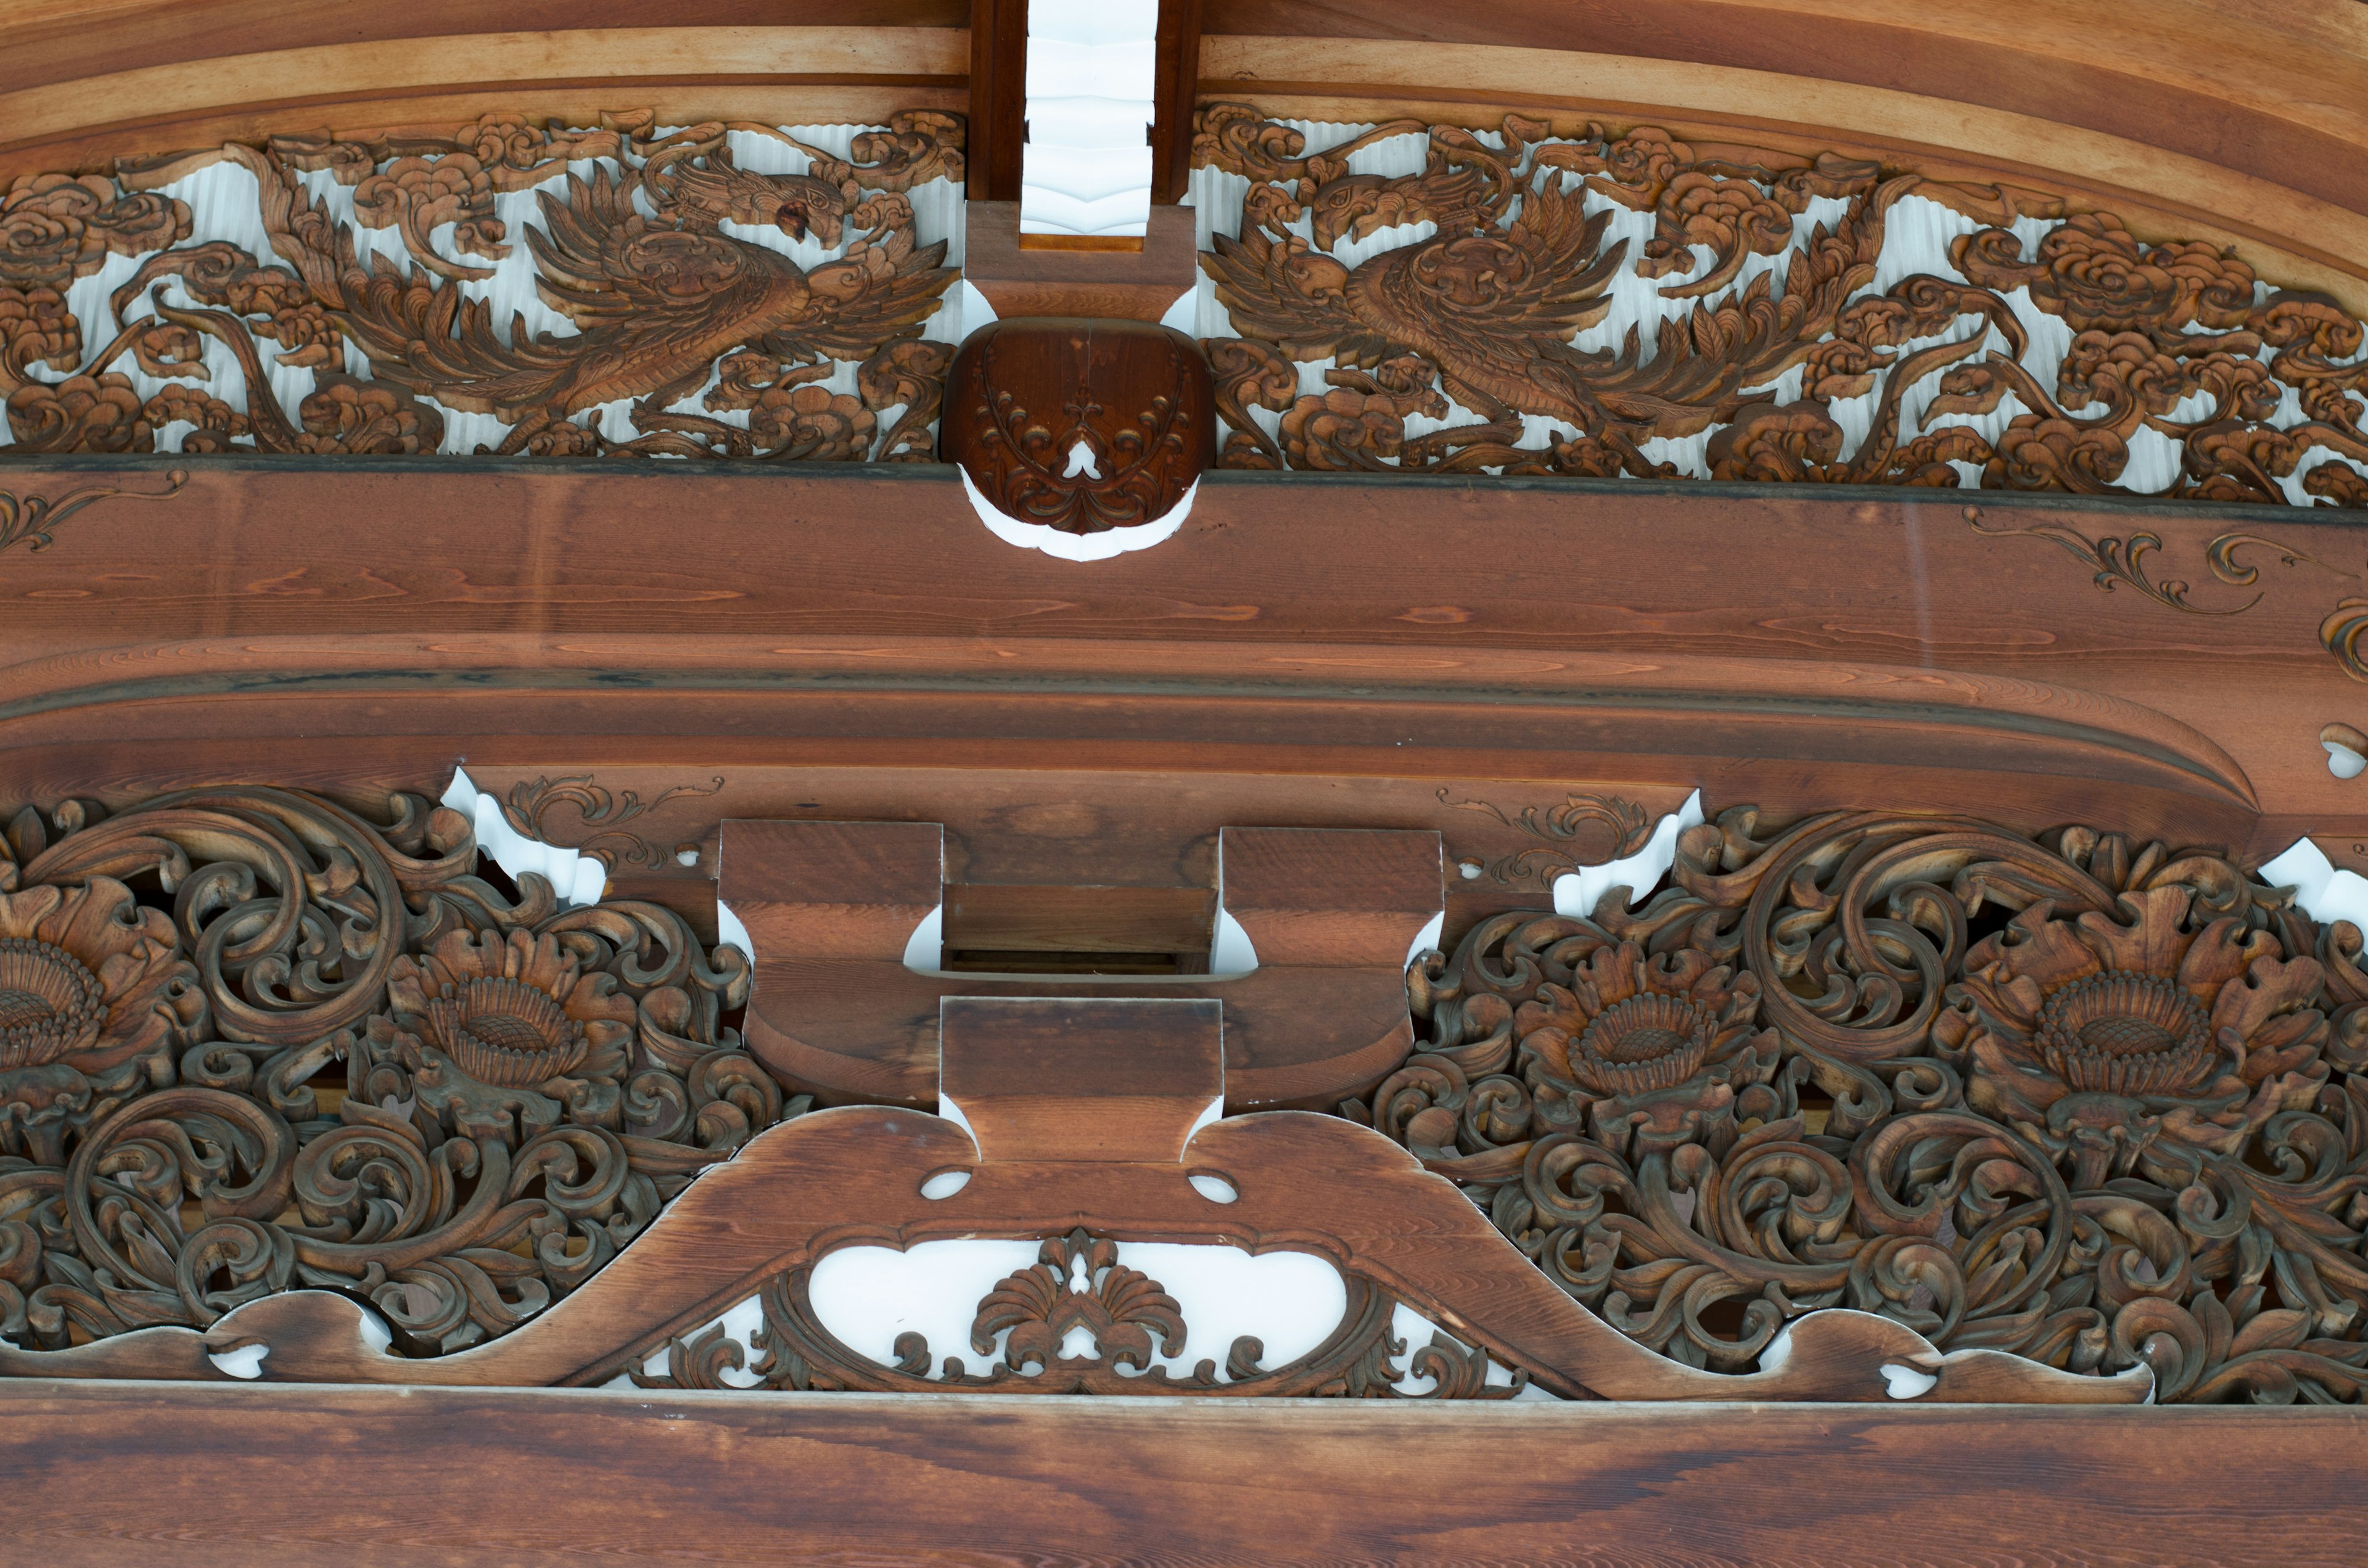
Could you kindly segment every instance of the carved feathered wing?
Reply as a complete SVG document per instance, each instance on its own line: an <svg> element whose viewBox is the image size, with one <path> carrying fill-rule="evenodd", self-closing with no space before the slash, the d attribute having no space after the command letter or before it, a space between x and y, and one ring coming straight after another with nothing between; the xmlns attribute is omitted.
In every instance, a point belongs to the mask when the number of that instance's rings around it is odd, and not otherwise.
<svg viewBox="0 0 2368 1568"><path fill-rule="evenodd" d="M1611 302L1603 289L1626 256L1624 241L1597 254L1611 212L1586 218L1578 195L1565 196L1552 176L1543 188L1525 191L1520 215L1503 234L1442 235L1376 256L1355 270L1347 291L1349 307L1377 334L1432 358L1459 400L1554 415L1588 425L1592 410L1553 377L1541 385L1541 360L1561 365L1582 358L1567 347L1572 336L1604 315Z"/></svg>
<svg viewBox="0 0 2368 1568"><path fill-rule="evenodd" d="M843 260L817 266L804 276L809 293L804 310L791 322L768 334L764 347L793 364L824 358L866 360L890 341L917 335L959 271L942 267L945 242L916 247L908 229L894 229L882 239L859 243Z"/></svg>
<svg viewBox="0 0 2368 1568"><path fill-rule="evenodd" d="M1293 358L1308 359L1338 354L1344 363L1375 363L1392 351L1392 340L1360 319L1348 300L1349 269L1293 234L1275 239L1252 223L1237 240L1215 234L1213 253L1202 255L1201 264L1240 335L1272 340Z"/></svg>
<svg viewBox="0 0 2368 1568"><path fill-rule="evenodd" d="M1295 236L1272 237L1253 226L1236 242L1220 236L1204 264L1239 333L1277 342L1294 359L1335 356L1342 366L1371 366L1411 350L1437 362L1450 389L1466 401L1573 415L1565 397L1541 392L1535 373L1540 357L1569 353L1566 341L1610 309L1603 287L1625 257L1624 241L1596 255L1610 213L1586 218L1579 197L1564 195L1551 177L1543 189L1526 191L1520 217L1503 234L1449 233L1382 254L1350 270Z"/></svg>

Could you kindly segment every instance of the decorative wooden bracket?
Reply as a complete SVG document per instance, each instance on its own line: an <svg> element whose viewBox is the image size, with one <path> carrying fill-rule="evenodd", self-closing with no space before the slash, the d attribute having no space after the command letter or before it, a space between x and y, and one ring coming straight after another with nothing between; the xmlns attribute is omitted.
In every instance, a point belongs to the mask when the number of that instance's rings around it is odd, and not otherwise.
<svg viewBox="0 0 2368 1568"><path fill-rule="evenodd" d="M905 1109L845 1107L783 1122L698 1179L635 1244L564 1300L498 1341L427 1360L388 1356L350 1298L313 1290L270 1296L230 1312L207 1331L154 1327L70 1350L34 1354L0 1346L0 1375L221 1379L214 1358L262 1347L261 1378L291 1381L575 1386L603 1383L761 1290L797 1292L811 1264L837 1247L979 1236L1060 1236L1087 1226L1097 1237L1304 1251L1421 1312L1566 1398L1885 1401L1902 1369L1932 1380L1918 1398L1975 1403L2137 1403L2151 1389L2151 1369L2095 1379L1987 1349L1941 1353L1897 1321L1842 1309L1803 1316L1750 1375L1726 1376L1689 1368L1634 1343L1559 1290L1453 1187L1375 1132L1337 1118L1286 1111L1220 1120L1182 1140L1219 1082L1217 1008L1193 1000L955 998L945 1003L946 1079L964 1094L970 1127ZM970 1178L949 1197L930 1198L931 1178L958 1171ZM1193 1176L1223 1178L1231 1200L1203 1195Z"/></svg>
<svg viewBox="0 0 2368 1568"><path fill-rule="evenodd" d="M775 1074L828 1100L933 1105L939 1094L939 1006L947 994L1108 996L1109 983L1006 983L916 972L904 961L916 928L944 901L943 828L934 824L729 821L721 829L719 896L747 930L755 949L755 983L745 1027L751 1051ZM1409 948L1443 908L1440 838L1428 831L1225 828L1219 837L1222 908L1251 940L1259 967L1237 978L1178 983L1131 976L1128 985L1224 1002L1228 1107L1235 1111L1286 1106L1326 1107L1375 1083L1405 1056L1414 1040L1402 982Z"/></svg>

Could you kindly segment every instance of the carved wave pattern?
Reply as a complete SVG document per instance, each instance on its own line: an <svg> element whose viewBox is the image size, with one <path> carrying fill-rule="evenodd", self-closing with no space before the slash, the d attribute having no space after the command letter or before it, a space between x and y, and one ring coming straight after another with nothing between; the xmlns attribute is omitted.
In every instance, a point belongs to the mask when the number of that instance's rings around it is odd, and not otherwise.
<svg viewBox="0 0 2368 1568"><path fill-rule="evenodd" d="M2036 841L1981 821L1837 812L1772 832L1741 807L1683 835L1668 887L1633 912L1609 898L1589 919L1539 912L1497 915L1409 970L1409 997L1429 1037L1368 1099L1341 1106L1458 1183L1554 1282L1633 1338L1695 1367L1747 1370L1789 1321L1819 1307L1851 1307L1897 1319L1946 1350L1987 1346L2087 1374L2151 1364L2162 1401L2351 1402L2368 1382L2368 984L2357 927L2319 924L2223 857L2071 827Z"/></svg>
<svg viewBox="0 0 2368 1568"><path fill-rule="evenodd" d="M1200 111L1193 186L1204 255L1200 323L1227 429L1221 467L1830 482L2368 506L2368 360L2362 323L2327 295L2274 287L2237 256L2204 243L2141 243L2110 212L2070 213L2060 198L2020 187L1945 183L1851 159L1691 146L1654 127L1556 134L1549 122L1508 115L1491 131L1406 120L1366 126L1272 121L1247 104L1212 104Z"/></svg>
<svg viewBox="0 0 2368 1568"><path fill-rule="evenodd" d="M958 116L911 110L879 127L656 126L647 113L610 116L596 128L545 126L499 113L440 132L294 136L162 158L121 159L108 175L27 176L0 197L0 449L31 452L468 453L931 461L943 376L961 326L943 295L959 276L963 130Z"/></svg>
<svg viewBox="0 0 2368 1568"><path fill-rule="evenodd" d="M434 1355L471 1346L529 1319L599 1270L702 1170L811 1102L784 1096L722 1020L747 996L748 966L734 949L705 949L671 911L632 902L563 910L541 877L524 876L516 899L480 877L468 819L402 795L381 824L303 793L260 788L182 791L109 816L87 801L16 815L0 852L0 1340L52 1350L154 1325L209 1326L237 1306L286 1289L332 1289L370 1302L392 1327L399 1354Z"/></svg>

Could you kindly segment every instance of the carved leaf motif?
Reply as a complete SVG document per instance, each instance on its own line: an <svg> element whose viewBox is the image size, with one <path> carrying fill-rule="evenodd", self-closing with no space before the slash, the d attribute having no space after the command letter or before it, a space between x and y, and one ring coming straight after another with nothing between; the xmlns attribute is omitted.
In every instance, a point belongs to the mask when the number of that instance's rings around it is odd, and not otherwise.
<svg viewBox="0 0 2368 1568"><path fill-rule="evenodd" d="M1589 918L1520 912L1493 916L1409 970L1409 1000L1430 1036L1368 1099L1342 1107L1459 1182L1553 1281L1643 1344L1711 1370L1748 1369L1788 1321L1820 1306L1846 1306L1895 1317L1945 1348L1998 1348L2083 1374L2151 1364L2161 1400L2354 1400L2368 1387L2368 1274L2356 1258L2368 1206L2368 1098L2351 1074L2368 1068L2368 980L2350 926L2323 926L2224 858L2074 827L2034 840L1980 821L1839 812L1773 830L1740 807L1681 837L1669 885L1635 911L1610 898Z"/></svg>
<svg viewBox="0 0 2368 1568"><path fill-rule="evenodd" d="M649 114L608 117L598 129L534 125L519 115L488 114L451 132L342 136L325 131L119 166L119 176L28 177L0 198L0 385L15 445L33 451L147 451L177 437L184 450L390 454L437 450L448 411L493 415L508 426L502 453L758 457L826 461L925 456L943 376L941 358L892 351L916 337L954 277L940 244L918 245L908 191L919 182L962 176L962 121L937 111L909 111L855 139L853 159L837 158L768 127L706 124L655 138ZM275 266L222 239L189 245L189 207L152 189L226 159L254 173ZM538 334L501 322L461 285L484 281L522 236L535 262L535 288L576 330ZM671 411L734 354L771 362L780 395L758 394L721 419ZM91 345L63 292L114 253L147 258L109 301L122 328L111 342ZM128 357L145 376L203 381L216 345L244 371L244 407L179 386L143 401L119 365ZM807 175L758 175L734 164L729 136L743 131L782 140L809 160ZM743 223L818 240L839 253L810 268L726 229ZM862 396L783 379L877 361L899 366ZM520 237L495 216L495 196L554 182ZM278 364L313 374L291 415L267 371L259 343L276 343ZM573 416L622 399L636 435L615 440ZM298 176L319 170L351 189L352 221L342 221ZM407 267L357 243L356 228L398 233ZM883 444L876 415L892 405L906 412ZM347 374L349 347L369 360L368 378Z"/></svg>
<svg viewBox="0 0 2368 1568"><path fill-rule="evenodd" d="M2323 295L2260 290L2248 263L2211 244L2139 242L2110 213L2065 214L2063 199L2011 187L1951 185L1830 154L1702 153L1651 126L1613 136L1593 123L1567 131L1510 116L1490 141L1461 127L1393 120L1311 156L1302 136L1244 103L1202 108L1195 163L1250 179L1235 239L1224 217L1202 267L1241 335L1205 344L1218 384L1225 467L1679 477L1645 443L1713 432L1699 476L1718 481L1877 483L2103 494L2130 488L2134 437L2149 430L2180 449L2177 472L2145 482L2160 497L2284 504L2304 495L2346 506L2368 503L2368 369L2354 360L2362 324ZM1914 194L1987 225L1953 242L1950 256L1968 284L1918 273L1868 297L1893 206ZM1615 307L1612 279L1631 268L1678 312L1646 312L1620 337L1582 352L1578 335ZM2009 298L2021 293L2075 334L2049 385L2022 367L2029 344ZM1429 142L1422 170L1389 176L1354 172L1352 153L1412 131ZM1433 368L1435 401L1418 409L1360 377L1409 355ZM1652 217L1642 246L1607 237L1618 208ZM1299 365L1329 358L1326 394L1295 396ZM1871 398L1866 434L1853 444L1833 403ZM1447 399L1477 419L1413 437L1404 416L1451 419ZM1378 235L1414 222L1437 230L1370 251ZM2033 216L2048 222L2032 256L2012 223ZM1552 422L1543 441L1516 416ZM1588 195L1613 205L1584 220ZM1798 392L1773 390L1797 369ZM1272 432L1252 412L1283 415Z"/></svg>

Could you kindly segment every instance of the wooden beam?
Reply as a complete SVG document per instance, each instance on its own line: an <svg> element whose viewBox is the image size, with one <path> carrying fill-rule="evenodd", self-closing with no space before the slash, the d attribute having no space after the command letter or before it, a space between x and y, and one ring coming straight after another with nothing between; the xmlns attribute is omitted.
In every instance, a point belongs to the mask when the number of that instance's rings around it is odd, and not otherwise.
<svg viewBox="0 0 2368 1568"><path fill-rule="evenodd" d="M1125 1399L256 1387L30 1382L0 1388L0 1465L8 1476L11 1549L57 1568L170 1562L182 1568L323 1561L371 1565L902 1560L1019 1561L1554 1561L1650 1565L1753 1562L1952 1565L2038 1560L2103 1564L2333 1565L2356 1562L2368 1507L2357 1480L2368 1449L2368 1416L2357 1410L1638 1406L1600 1403L1424 1407L1342 1402L1201 1403Z"/></svg>
<svg viewBox="0 0 2368 1568"><path fill-rule="evenodd" d="M1022 149L1025 138L1026 0L972 0L970 36L970 102L968 130L968 198L973 201L1019 201L1020 191Z"/></svg>

